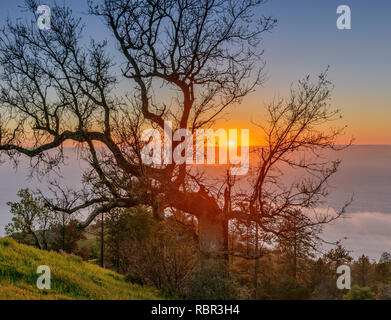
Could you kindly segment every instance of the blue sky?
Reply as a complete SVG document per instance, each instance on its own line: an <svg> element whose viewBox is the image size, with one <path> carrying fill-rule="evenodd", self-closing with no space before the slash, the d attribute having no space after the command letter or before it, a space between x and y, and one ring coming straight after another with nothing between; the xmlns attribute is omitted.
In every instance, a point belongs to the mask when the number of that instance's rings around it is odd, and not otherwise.
<svg viewBox="0 0 391 320"><path fill-rule="evenodd" d="M316 75L330 65L330 78L335 85L334 98L333 103L342 110L349 127L349 135L355 136L357 144L391 144L391 133L389 122L391 118L391 65L390 61L391 53L391 1L387 0L366 1L362 0L268 0L260 9L259 14L272 15L278 19L278 27L271 33L264 36L265 57L269 78L264 87L246 99L237 120L241 122L250 120L257 115L259 101L268 101L277 95L286 95L292 83L307 74ZM86 15L87 9L86 0L60 0L59 3L69 5L77 15L81 15L86 25L86 37L111 38L110 33L98 18ZM1 0L0 5L0 25L8 15L13 18L24 16L19 7L24 0ZM338 5L349 5L352 12L352 29L341 31L336 28L337 10ZM51 4L52 0L44 1L40 4Z"/></svg>

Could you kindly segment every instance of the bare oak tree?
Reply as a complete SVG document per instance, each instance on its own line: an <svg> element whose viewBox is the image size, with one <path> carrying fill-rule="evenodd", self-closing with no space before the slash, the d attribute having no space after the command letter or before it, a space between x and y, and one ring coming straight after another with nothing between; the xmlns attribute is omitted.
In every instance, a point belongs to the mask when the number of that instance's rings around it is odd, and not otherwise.
<svg viewBox="0 0 391 320"><path fill-rule="evenodd" d="M294 208L315 208L318 201L326 195L325 184L337 168L338 162L319 161L307 162L300 155L309 152L315 154L319 149L336 148L336 139L342 132L321 127L338 117L338 111L332 111L329 106L330 84L323 73L313 85L308 78L303 80L288 100L272 104L267 109L269 117L264 127L267 145L261 148L252 186L248 193L231 195L232 190L221 195L210 181L195 173L189 165L170 164L161 166L147 165L141 161L141 151L145 143L140 139L143 128L152 127L164 132L164 121L172 121L174 130L208 128L231 106L238 103L264 81L261 36L273 28L276 20L259 14L263 0L139 0L112 0L99 2L89 1L90 14L100 17L110 30L119 51L118 61L114 65L112 53L108 54L107 42L91 41L88 46L82 38L83 26L81 20L74 17L68 8L57 6L52 8L51 30L42 30L21 22L6 24L0 37L0 151L13 159L22 154L32 158L32 166L44 163L46 170L61 165L64 155L64 143L77 143L82 158L90 165L83 173L82 188L73 192L65 189L61 182L51 182L55 196L47 200L52 209L70 214L89 209L90 214L80 227L86 227L100 214L116 208L129 208L140 204L152 208L155 218L164 219L171 209L181 211L198 219L199 265L216 265L226 271L228 250L227 232L229 220L254 222L265 232L282 235L281 220ZM313 178L285 187L276 173L281 162L307 170ZM311 223L325 223L336 217L317 216ZM129 85L129 92L118 94L118 83ZM167 101L157 94L161 86L170 97ZM27 6L35 15L36 1L27 0ZM246 210L241 210L238 201L245 204ZM181 142L174 142L173 149Z"/></svg>

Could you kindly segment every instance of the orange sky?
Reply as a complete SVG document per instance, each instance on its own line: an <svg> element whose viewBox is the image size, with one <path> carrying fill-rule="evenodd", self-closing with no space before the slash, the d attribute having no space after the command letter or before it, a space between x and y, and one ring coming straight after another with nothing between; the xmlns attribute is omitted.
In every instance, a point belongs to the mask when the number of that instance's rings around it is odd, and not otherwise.
<svg viewBox="0 0 391 320"><path fill-rule="evenodd" d="M343 143L353 136L355 144L365 145L369 144L376 145L391 145L391 90L380 95L374 96L369 90L364 94L360 94L360 92L347 94L343 89L335 88L332 97L331 106L340 109L344 118L334 124L341 126L347 125L346 134L346 139L342 139L339 143ZM251 123L253 122L262 122L264 114L264 104L272 100L277 95L273 92L280 92L279 97L284 97L284 92L289 92L285 89L261 88L246 98L240 106L234 106L225 118L217 123L215 127L234 128L245 128L250 129L250 145L259 145L263 143L260 129Z"/></svg>

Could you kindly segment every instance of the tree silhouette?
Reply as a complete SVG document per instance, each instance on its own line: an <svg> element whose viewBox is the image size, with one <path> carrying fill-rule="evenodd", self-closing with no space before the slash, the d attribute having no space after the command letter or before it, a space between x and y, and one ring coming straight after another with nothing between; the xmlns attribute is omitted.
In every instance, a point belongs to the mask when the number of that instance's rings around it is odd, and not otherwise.
<svg viewBox="0 0 391 320"><path fill-rule="evenodd" d="M122 60L115 66L106 42L91 41L88 46L82 41L83 25L81 20L73 16L69 8L58 6L52 8L51 30L40 30L34 26L21 22L6 24L0 38L0 72L2 81L0 87L0 151L15 160L22 154L32 158L32 168L43 166L47 170L60 166L64 158L64 143L73 142L79 146L80 157L90 165L84 172L80 190L68 190L61 181L50 181L53 197L46 202L52 209L70 214L88 209L91 213L79 226L86 227L100 214L116 208L128 208L140 205L152 207L155 219L163 220L170 210L179 210L198 220L199 265L226 270L228 250L227 231L230 220L256 223L263 232L280 235L285 231L280 221L296 208L313 209L326 194L326 182L336 172L339 162L330 162L320 157L318 150L335 149L341 129L331 130L329 122L339 118L339 111L332 110L328 104L332 88L324 72L314 84L307 78L299 82L298 90L292 90L290 98L270 104L267 108L267 122L260 121L266 137L266 145L258 150L258 164L253 172L251 188L245 193L228 194L187 164L147 165L141 161L141 150L146 143L141 138L141 131L148 126L165 131L164 121L171 121L174 129L189 129L193 134L196 129L211 127L230 106L238 103L265 80L261 43L263 34L275 26L275 19L259 15L263 0L224 1L200 0L175 1L149 0L114 0L98 2L89 1L90 14L100 17L111 31ZM281 181L281 163L307 171L310 176L288 186ZM327 223L338 216L342 211L333 216L317 215L309 224ZM162 85L171 96L167 102L156 93ZM119 82L128 84L130 91L118 94L117 86ZM28 0L27 6L35 16L36 1ZM221 187L227 191L226 178L222 177ZM305 155L312 154L316 158L308 162ZM122 70L120 76L115 72L117 66ZM181 142L174 140L173 149Z"/></svg>

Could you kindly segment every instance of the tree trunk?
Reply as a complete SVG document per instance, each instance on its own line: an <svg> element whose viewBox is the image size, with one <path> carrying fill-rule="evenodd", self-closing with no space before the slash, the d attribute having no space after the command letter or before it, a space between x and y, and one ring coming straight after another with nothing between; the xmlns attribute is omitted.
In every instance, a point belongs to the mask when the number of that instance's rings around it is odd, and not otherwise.
<svg viewBox="0 0 391 320"><path fill-rule="evenodd" d="M65 253L65 213L63 213L62 216L62 249Z"/></svg>
<svg viewBox="0 0 391 320"><path fill-rule="evenodd" d="M259 259L259 236L258 223L256 223L256 228L255 233L256 231L255 238L255 250L254 258L255 256L254 267L254 276L253 280L254 286L254 299L255 301L258 297L258 279Z"/></svg>
<svg viewBox="0 0 391 320"><path fill-rule="evenodd" d="M41 246L38 238L34 231L31 230L29 231L30 233L33 237L35 242L35 246L39 249L43 249L42 248Z"/></svg>
<svg viewBox="0 0 391 320"><path fill-rule="evenodd" d="M42 237L43 245L45 250L48 250L48 245L46 237L46 232L45 229L42 233Z"/></svg>
<svg viewBox="0 0 391 320"><path fill-rule="evenodd" d="M100 265L103 269L104 265L104 214L102 211L101 218L101 224L100 241L100 256L101 254L100 261Z"/></svg>
<svg viewBox="0 0 391 320"><path fill-rule="evenodd" d="M297 263L298 247L297 238L298 236L296 230L296 225L295 223L294 230L294 262L293 271L293 275L295 282L297 279Z"/></svg>
<svg viewBox="0 0 391 320"><path fill-rule="evenodd" d="M222 216L213 215L206 213L199 216L198 228L199 234L199 259L198 263L200 268L212 268L226 274L228 273L228 259L227 251L228 253L227 240L227 223Z"/></svg>
<svg viewBox="0 0 391 320"><path fill-rule="evenodd" d="M293 272L293 276L294 280L297 280L297 251L296 242L295 240L294 249L294 259Z"/></svg>

